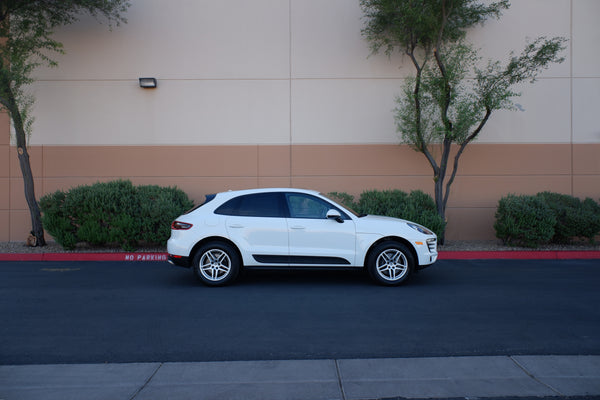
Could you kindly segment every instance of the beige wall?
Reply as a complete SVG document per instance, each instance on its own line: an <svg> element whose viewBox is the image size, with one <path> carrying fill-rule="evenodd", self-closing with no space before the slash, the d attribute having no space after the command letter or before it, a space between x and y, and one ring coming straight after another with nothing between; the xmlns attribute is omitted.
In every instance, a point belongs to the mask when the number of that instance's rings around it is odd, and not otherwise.
<svg viewBox="0 0 600 400"><path fill-rule="evenodd" d="M79 23L57 30L56 37L65 45L66 55L58 56L59 68L42 68L36 71L37 82L30 88L36 97L33 145L193 145L398 144L393 111L404 78L415 73L409 61L397 53L389 58L383 54L370 56L369 44L360 36L363 23L359 0L134 0L127 14L128 22L110 31L90 18L83 18ZM600 28L592 18L600 14L600 0L514 0L499 21L492 20L470 32L468 39L480 50L485 62L488 57L506 61L511 51L520 52L527 40L540 36L562 36L569 39L564 62L545 71L534 85L525 84L518 88L523 94L516 101L523 112L502 111L493 115L479 139L479 143L600 143L600 132L593 117L600 102L600 54L597 44L600 39ZM137 79L143 76L157 77L157 90L140 90Z"/></svg>
<svg viewBox="0 0 600 400"><path fill-rule="evenodd" d="M388 145L252 145L241 146L35 146L30 149L38 196L60 189L114 179L130 179L136 184L176 185L188 193L197 203L202 201L205 194L226 190L259 187L299 187L315 189L323 192L343 191L356 195L367 189L399 189L407 191L420 189L432 194L431 172L423 157L405 146ZM448 208L448 239L494 239L493 216L499 198L509 193L535 193L546 190L598 198L600 183L600 145L530 144L472 144L464 154L459 175L455 182ZM0 203L1 223L0 240L19 241L25 238L30 228L29 216L23 194L22 180L14 148L6 144L0 145L0 161L8 173L0 177L1 192Z"/></svg>

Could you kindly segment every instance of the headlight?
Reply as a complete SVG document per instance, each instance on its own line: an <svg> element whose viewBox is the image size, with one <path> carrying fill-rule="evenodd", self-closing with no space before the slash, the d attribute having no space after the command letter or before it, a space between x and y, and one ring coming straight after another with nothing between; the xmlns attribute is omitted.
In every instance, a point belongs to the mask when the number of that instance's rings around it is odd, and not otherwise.
<svg viewBox="0 0 600 400"><path fill-rule="evenodd" d="M422 226L414 223L407 223L407 225L413 229L414 229L423 234L429 235L433 235L434 233Z"/></svg>

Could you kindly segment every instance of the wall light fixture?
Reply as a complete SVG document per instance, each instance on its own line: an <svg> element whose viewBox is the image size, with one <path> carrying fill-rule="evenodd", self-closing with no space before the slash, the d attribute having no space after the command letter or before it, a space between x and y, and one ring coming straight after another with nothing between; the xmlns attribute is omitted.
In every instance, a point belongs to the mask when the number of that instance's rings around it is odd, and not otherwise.
<svg viewBox="0 0 600 400"><path fill-rule="evenodd" d="M157 86L157 82L156 78L148 77L142 77L144 78L139 78L139 86L142 88L156 88Z"/></svg>

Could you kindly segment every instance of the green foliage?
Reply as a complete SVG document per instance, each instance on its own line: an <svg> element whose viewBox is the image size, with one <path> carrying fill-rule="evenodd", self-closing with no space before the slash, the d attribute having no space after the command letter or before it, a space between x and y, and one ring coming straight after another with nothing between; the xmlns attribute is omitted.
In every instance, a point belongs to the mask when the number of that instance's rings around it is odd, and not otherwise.
<svg viewBox="0 0 600 400"><path fill-rule="evenodd" d="M360 213L364 214L381 215L403 218L402 213L405 208L408 201L408 194L399 190L386 190L382 191L374 190L368 190L363 192L362 192L358 201L356 210Z"/></svg>
<svg viewBox="0 0 600 400"><path fill-rule="evenodd" d="M402 95L396 98L395 118L398 131L401 135L403 141L417 151L425 150L431 143L440 143L446 140L456 143L463 143L468 140L474 126L479 123L486 111L484 105L473 92L473 83L465 78L478 60L476 53L471 47L460 42L440 56L445 67L443 75L437 66L430 63L425 65L420 74L418 83L416 78L406 79L402 89ZM414 90L418 84L419 90Z"/></svg>
<svg viewBox="0 0 600 400"><path fill-rule="evenodd" d="M445 229L445 222L437 213L435 203L429 195L419 190L413 191L409 194L399 190L386 190L382 191L374 190L369 190L362 193L359 198L355 203L354 197L346 193L333 192L328 194L329 197L343 205L352 209L360 214L383 215L407 220L415 222L428 228L438 235Z"/></svg>
<svg viewBox="0 0 600 400"><path fill-rule="evenodd" d="M76 233L77 229L71 222L71 220L64 206L68 194L60 190L42 197L40 200L41 207L46 211L44 222L47 226L48 231L53 232L54 239L65 248L72 248L76 245L77 241Z"/></svg>
<svg viewBox="0 0 600 400"><path fill-rule="evenodd" d="M537 247L544 244L552 243L561 244L570 243L573 239L586 238L591 241L600 233L600 205L593 200L588 198L583 201L573 196L549 192L541 192L534 196L522 196L510 195L501 199L496 213L496 222L494 226L496 230L496 236L509 245L520 245L530 247Z"/></svg>
<svg viewBox="0 0 600 400"><path fill-rule="evenodd" d="M548 192L543 192L537 194L551 209L557 221L555 228L555 234L551 241L554 243L569 243L575 238L586 238L591 241L600 233L600 206L595 202L589 198L582 202L579 198L563 194Z"/></svg>
<svg viewBox="0 0 600 400"><path fill-rule="evenodd" d="M511 52L509 62L503 67L499 61L490 60L485 68L475 66L476 84L473 90L482 107L492 110L509 109L514 109L512 99L521 94L513 91L512 87L516 84L527 81L534 82L539 73L548 68L551 64L564 62L564 57L560 56L565 47L566 39L558 37L550 38L540 37L528 43L520 55L516 56Z"/></svg>
<svg viewBox="0 0 600 400"><path fill-rule="evenodd" d="M513 86L526 80L533 81L538 74L553 63L559 63L565 60L558 55L564 48L564 38L539 38L528 44L522 54L518 56L511 55L511 60L504 66L498 61L489 61L485 68L479 68L480 58L471 46L459 40L441 49L435 49L435 62L424 59L417 63L418 73L416 77L405 80L401 96L396 97L396 123L403 142L412 146L416 150L427 154L430 143L441 143L465 145L476 139L491 113L503 109L514 110L513 99L521 94L513 90ZM466 78L474 71L475 81ZM435 166L442 165L448 161L442 159Z"/></svg>
<svg viewBox="0 0 600 400"><path fill-rule="evenodd" d="M174 187L161 187L154 185L150 186L137 186L138 197L145 200L141 202L139 212L139 218L141 225L140 240L151 243L158 243L163 242L170 234L170 222L183 213L193 207L193 204L184 192ZM174 208L173 205L179 205Z"/></svg>
<svg viewBox="0 0 600 400"><path fill-rule="evenodd" d="M59 191L44 196L39 200L43 215L42 219L46 229L63 248L72 249L79 241L97 245L118 244L126 250L131 250L140 242L155 244L164 242L169 238L171 221L193 205L185 193L176 188L164 188L157 186L135 186L129 181L121 180L76 187L66 192Z"/></svg>
<svg viewBox="0 0 600 400"><path fill-rule="evenodd" d="M600 234L600 204L588 197L583 200L582 205L582 212L586 217L586 221L587 223L580 227L579 235L584 238L588 238L590 242L593 242L595 238Z"/></svg>
<svg viewBox="0 0 600 400"><path fill-rule="evenodd" d="M503 10L508 8L509 4L508 0L502 0L484 4L476 0L360 0L360 4L366 19L366 25L362 32L363 36L368 40L374 53L383 50L386 54L390 54L397 48L407 52L415 48L419 48L429 52L437 42L454 42L464 38L466 29L483 22L490 17L498 18Z"/></svg>
<svg viewBox="0 0 600 400"><path fill-rule="evenodd" d="M446 222L438 213L435 203L431 196L419 190L411 192L408 199L407 210L405 219L416 222L426 227L435 232L438 238L442 237L445 230Z"/></svg>
<svg viewBox="0 0 600 400"><path fill-rule="evenodd" d="M496 221L494 225L496 232L496 236L501 239L505 245L514 246L522 246L535 248L542 244L548 243L554 235L554 227L556 223L556 219L553 215L551 209L547 206L543 200L534 196L528 196L508 195L500 200L496 214Z"/></svg>

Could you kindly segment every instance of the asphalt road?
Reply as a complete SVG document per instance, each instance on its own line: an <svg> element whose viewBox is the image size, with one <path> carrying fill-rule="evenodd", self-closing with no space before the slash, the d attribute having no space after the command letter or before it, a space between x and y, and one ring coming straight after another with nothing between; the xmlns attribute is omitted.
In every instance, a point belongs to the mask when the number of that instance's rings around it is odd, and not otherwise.
<svg viewBox="0 0 600 400"><path fill-rule="evenodd" d="M94 363L301 359L324 359L488 355L600 354L600 260L562 261L509 261L505 260L461 261L442 260L418 274L405 286L390 288L376 286L362 272L284 271L254 271L246 273L233 287L209 288L197 283L190 271L160 262L0 262L0 364Z"/></svg>

